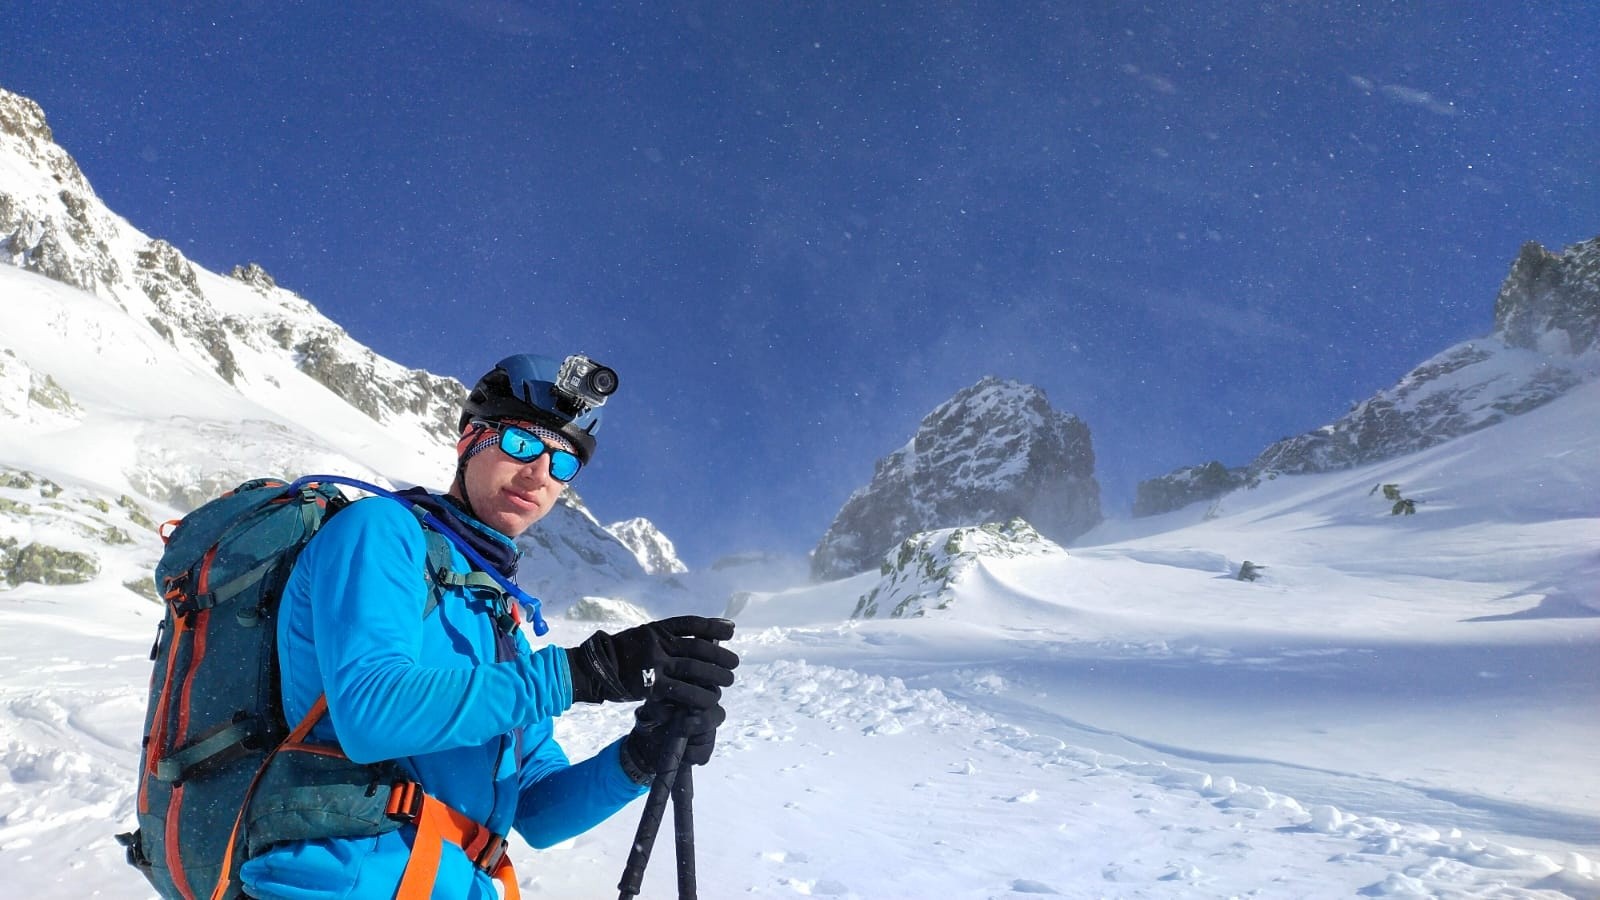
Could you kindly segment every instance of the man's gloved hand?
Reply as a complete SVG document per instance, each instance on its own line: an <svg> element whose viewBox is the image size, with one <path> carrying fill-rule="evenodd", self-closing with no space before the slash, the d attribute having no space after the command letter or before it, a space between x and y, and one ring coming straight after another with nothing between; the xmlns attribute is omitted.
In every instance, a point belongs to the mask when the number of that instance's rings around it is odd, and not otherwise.
<svg viewBox="0 0 1600 900"><path fill-rule="evenodd" d="M636 626L613 635L598 631L576 648L566 649L575 702L621 702L653 699L672 702L693 710L705 710L717 704L723 687L731 686L739 659L735 653L713 642L731 638L735 629L733 621L695 616L680 616Z"/></svg>
<svg viewBox="0 0 1600 900"><path fill-rule="evenodd" d="M684 717L683 726L687 735L687 742L682 759L683 764L706 765L714 749L716 730L726 720L726 713L720 703L694 710L657 700L648 700L635 711L636 723L623 745L624 770L639 783L646 783L656 772L673 732L673 717L681 713Z"/></svg>

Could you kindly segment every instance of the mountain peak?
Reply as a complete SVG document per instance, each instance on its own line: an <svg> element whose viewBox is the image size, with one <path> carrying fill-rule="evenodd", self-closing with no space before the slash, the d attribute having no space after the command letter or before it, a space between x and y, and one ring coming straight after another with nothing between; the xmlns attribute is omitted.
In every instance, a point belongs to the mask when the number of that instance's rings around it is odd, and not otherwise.
<svg viewBox="0 0 1600 900"><path fill-rule="evenodd" d="M237 265L229 272L229 277L266 292L274 291L278 286L274 278L259 264L254 261L245 265Z"/></svg>
<svg viewBox="0 0 1600 900"><path fill-rule="evenodd" d="M54 143L53 133L48 125L43 109L33 99L0 88L0 133L8 134L33 143Z"/></svg>
<svg viewBox="0 0 1600 900"><path fill-rule="evenodd" d="M605 529L632 552L646 572L653 575L666 575L688 572L687 566L678 559L673 543L649 519L638 517L610 524Z"/></svg>
<svg viewBox="0 0 1600 900"><path fill-rule="evenodd" d="M1047 537L1067 542L1100 521L1099 487L1093 476L1094 458L1089 427L1076 416L1053 410L1041 388L987 375L956 394L925 416L908 444L877 462L872 481L849 498L820 542L813 557L812 570L817 578L837 578L875 566L883 554L914 533L1023 518Z"/></svg>
<svg viewBox="0 0 1600 900"><path fill-rule="evenodd" d="M1501 288L1495 305L1495 332L1511 347L1577 356L1595 347L1600 334L1600 237L1569 246L1557 255L1533 240L1524 244Z"/></svg>

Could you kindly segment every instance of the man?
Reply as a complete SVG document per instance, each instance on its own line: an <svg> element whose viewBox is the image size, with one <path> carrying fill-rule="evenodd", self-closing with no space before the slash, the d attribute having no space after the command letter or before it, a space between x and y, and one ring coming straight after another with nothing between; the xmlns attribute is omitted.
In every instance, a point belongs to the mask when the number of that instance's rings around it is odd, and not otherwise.
<svg viewBox="0 0 1600 900"><path fill-rule="evenodd" d="M577 648L546 647L535 652L492 599L464 587L443 587L436 607L429 610L428 543L417 516L400 503L373 497L353 504L332 517L301 554L284 589L278 628L283 705L288 722L297 722L325 695L327 713L310 732L308 743L335 745L354 763L393 762L428 795L426 812L387 834L279 843L245 863L240 874L246 894L259 898L496 898L494 877L510 883L501 837L513 827L536 848L548 846L590 829L646 790L675 715L685 714L691 736L686 761L706 763L722 719L721 689L732 684L738 656L714 642L732 637L732 622L688 616L656 622L610 635L599 631ZM404 496L444 521L507 578L514 573L519 555L513 540L544 517L592 454L603 401L616 386L615 374L579 356L562 365L542 356L520 355L504 359L476 385L463 406L454 480L443 496L415 488ZM573 702L642 701L633 730L589 759L571 765L552 735L552 721ZM454 548L451 569L467 571L467 562Z"/></svg>

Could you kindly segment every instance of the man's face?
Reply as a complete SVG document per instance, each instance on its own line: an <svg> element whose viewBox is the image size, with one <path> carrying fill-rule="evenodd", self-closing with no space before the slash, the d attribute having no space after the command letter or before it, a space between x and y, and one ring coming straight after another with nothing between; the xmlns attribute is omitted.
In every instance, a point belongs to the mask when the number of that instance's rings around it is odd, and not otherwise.
<svg viewBox="0 0 1600 900"><path fill-rule="evenodd" d="M464 481L467 498L480 521L509 537L515 538L539 521L553 508L565 485L550 476L548 452L527 463L518 462L495 446L476 454L467 460Z"/></svg>

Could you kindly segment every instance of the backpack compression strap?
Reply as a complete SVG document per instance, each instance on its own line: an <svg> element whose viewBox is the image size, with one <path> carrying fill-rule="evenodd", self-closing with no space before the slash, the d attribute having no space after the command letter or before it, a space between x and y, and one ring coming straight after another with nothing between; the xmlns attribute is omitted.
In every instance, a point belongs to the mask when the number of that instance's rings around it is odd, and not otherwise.
<svg viewBox="0 0 1600 900"><path fill-rule="evenodd" d="M318 720L327 712L326 695L321 695L307 714L283 741L267 754L258 768L247 789L234 823L221 864L218 880L211 895L211 900L225 900L228 888L232 885L233 859L235 849L239 844L244 818L256 789L276 754L291 742L297 744L304 740Z"/></svg>

